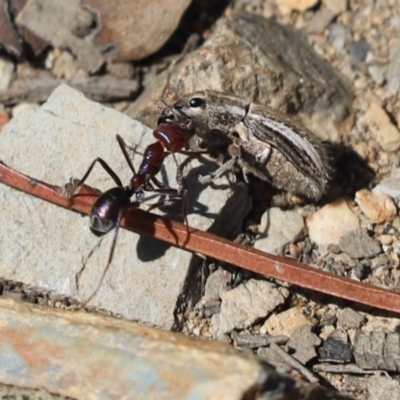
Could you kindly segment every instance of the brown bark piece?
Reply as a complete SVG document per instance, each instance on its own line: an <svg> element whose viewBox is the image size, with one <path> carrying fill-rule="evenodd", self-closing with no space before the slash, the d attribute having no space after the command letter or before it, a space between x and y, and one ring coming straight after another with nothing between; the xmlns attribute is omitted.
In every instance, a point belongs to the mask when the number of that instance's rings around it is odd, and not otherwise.
<svg viewBox="0 0 400 400"><path fill-rule="evenodd" d="M163 218L136 208L128 213L122 222L121 226L139 233L149 235L172 244L240 267L254 272L276 278L298 286L311 289L378 308L400 313L399 301L400 295L391 291L318 270L291 259L272 255L235 243L212 234L188 227L180 223ZM62 193L60 188L39 181L18 172L0 162L0 182L9 186L63 207L69 207L69 201ZM81 213L88 214L95 199L93 195L88 197L78 196L71 208Z"/></svg>

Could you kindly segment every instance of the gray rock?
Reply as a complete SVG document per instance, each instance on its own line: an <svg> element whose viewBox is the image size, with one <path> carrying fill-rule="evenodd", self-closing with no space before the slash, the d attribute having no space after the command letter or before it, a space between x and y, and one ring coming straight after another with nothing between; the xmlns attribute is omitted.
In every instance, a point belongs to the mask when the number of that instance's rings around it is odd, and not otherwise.
<svg viewBox="0 0 400 400"><path fill-rule="evenodd" d="M164 1L154 0L137 0L133 2L126 1L116 4L114 2L86 0L81 4L89 6L93 13L99 15L98 27L95 31L93 40L99 49L107 48L106 55L109 59L115 59L119 61L130 61L142 59L149 56L159 50L167 41L177 28L183 15L190 4L191 0L168 0Z"/></svg>
<svg viewBox="0 0 400 400"><path fill-rule="evenodd" d="M322 33L328 26L335 16L335 15L331 10L327 9L318 12L314 14L314 15L306 27L307 32L312 33Z"/></svg>
<svg viewBox="0 0 400 400"><path fill-rule="evenodd" d="M164 107L160 100L168 75L172 75L164 98L169 103L173 103L180 95L201 90L213 90L235 95L254 103L267 104L282 111L298 114L308 128L324 139L338 140L339 134L336 127L347 116L351 106L353 95L329 64L320 58L306 42L300 33L287 26L283 26L254 14L240 13L223 19L218 22L212 35L197 51L188 55L176 68L174 72L161 75L126 112L145 123L153 125L159 111L153 107L158 103L160 109Z"/></svg>
<svg viewBox="0 0 400 400"><path fill-rule="evenodd" d="M292 335L287 345L291 349L295 350L294 357L303 364L305 364L309 361L317 356L316 347L320 345L321 341L318 336L311 332L312 327L308 324L305 324L298 327L294 330Z"/></svg>
<svg viewBox="0 0 400 400"><path fill-rule="evenodd" d="M260 227L259 226L260 237L254 242L254 247L263 251L274 254L279 254L285 245L294 241L302 232L304 228L304 220L300 213L296 210L282 211L279 207L274 207L267 210L262 217Z"/></svg>
<svg viewBox="0 0 400 400"><path fill-rule="evenodd" d="M371 76L376 83L380 85L382 85L385 80L385 77L384 70L381 66L377 65L372 65L368 67L368 71Z"/></svg>
<svg viewBox="0 0 400 400"><path fill-rule="evenodd" d="M204 295L202 300L205 306L209 304L213 304L220 299L221 293L226 291L229 283L231 279L231 274L223 269L219 268L210 275L207 280L205 287Z"/></svg>
<svg viewBox="0 0 400 400"><path fill-rule="evenodd" d="M138 166L145 146L155 141L151 130L121 113L88 100L80 93L66 86L60 86L38 111L27 109L19 114L3 128L0 138L0 159L10 166L35 178L57 185L68 183L70 177L81 178L95 157L102 157L116 172L124 183L128 183L131 173L115 139L115 133L120 133L128 144L137 147L133 163ZM110 249L112 233L99 239L90 232L88 219L70 211L51 205L5 186L0 187L0 215L3 231L7 233L0 242L0 275L5 279L19 281L34 287L84 301L91 295L103 272ZM112 264L99 291L89 304L135 320L169 329L174 323L174 310L180 294L184 294L189 302L197 302L201 292L200 281L195 274L188 276L189 265L195 269L196 262L191 253L170 246L153 239L121 230L118 239ZM189 193L188 220L191 225L203 230L211 228L222 234L237 234L242 224L240 218L247 213L236 212L251 205L244 190L236 190L226 178L207 186L198 185L198 174L205 174L214 168L213 164L192 160L185 169L185 183ZM116 185L100 166L96 166L86 183L103 191ZM176 188L176 165L170 156L165 161L165 168L160 174L160 180ZM168 215L176 219L181 213L181 206L168 208ZM183 286L188 293L181 293Z"/></svg>
<svg viewBox="0 0 400 400"><path fill-rule="evenodd" d="M400 400L400 383L388 375L384 376L379 376L375 375L368 378L368 398L372 400Z"/></svg>
<svg viewBox="0 0 400 400"><path fill-rule="evenodd" d="M396 44L390 47L390 53L388 70L387 77L387 88L392 95L396 96L399 90L400 86L400 39Z"/></svg>
<svg viewBox="0 0 400 400"><path fill-rule="evenodd" d="M367 258L371 258L377 255L382 251L380 246L375 240L370 237L365 229L358 229L348 233L340 238L339 245L340 249L351 257L356 259Z"/></svg>
<svg viewBox="0 0 400 400"><path fill-rule="evenodd" d="M86 9L80 7L80 2L76 0L65 2L62 0L55 0L50 2L45 0L33 0L26 4L17 17L17 24L29 30L35 34L40 38L52 44L54 47L69 48L73 54L77 57L78 65L85 70L92 73L97 71L105 61L99 49L94 46L90 41L78 36L76 32L81 32L88 31L95 22L94 14L91 13Z"/></svg>
<svg viewBox="0 0 400 400"><path fill-rule="evenodd" d="M194 339L181 334L167 332L126 321L87 313L59 311L30 304L5 300L0 297L0 369L1 373L0 396L4 399L97 399L101 400L126 398L135 400L154 399L160 400L173 399L219 400L224 399L244 399L252 392L259 398L289 399L298 400L308 398L346 400L344 396L304 382L296 381L280 365L279 370L251 355L236 351L226 344ZM16 387L30 388L23 391L15 391ZM10 391L4 392L4 384L8 385Z"/></svg>
<svg viewBox="0 0 400 400"><path fill-rule="evenodd" d="M345 12L347 9L347 0L323 0L322 3L324 3L328 9L332 11L335 15Z"/></svg>
<svg viewBox="0 0 400 400"><path fill-rule="evenodd" d="M342 51L346 42L346 39L347 31L344 25L338 23L334 23L330 25L329 30L329 37L333 47L338 51Z"/></svg>
<svg viewBox="0 0 400 400"><path fill-rule="evenodd" d="M250 326L258 320L264 318L278 306L282 304L289 295L289 290L266 281L252 279L247 282L227 292L221 293L222 304L220 313L212 317L210 329L214 337L218 337L235 329L241 329Z"/></svg>
<svg viewBox="0 0 400 400"><path fill-rule="evenodd" d="M371 50L371 47L367 41L363 40L352 44L350 51L350 59L351 65L354 65L359 63L365 60L369 51Z"/></svg>
<svg viewBox="0 0 400 400"><path fill-rule="evenodd" d="M392 170L390 176L383 179L382 180L373 190L374 191L385 193L391 197L397 200L400 198L400 168L397 168Z"/></svg>
<svg viewBox="0 0 400 400"><path fill-rule="evenodd" d="M49 392L65 396L69 399L155 399L161 400L174 399L242 399L247 391L266 380L284 383L283 376L276 373L272 367L263 365L254 357L235 351L227 345L196 340L180 334L163 331L130 322L87 313L68 313L0 298L0 334L1 338L0 357L1 383L16 386L45 389ZM50 399L36 395L16 398L22 399ZM99 373L99 365L104 367L103 373ZM176 379L182 376L186 379Z"/></svg>
<svg viewBox="0 0 400 400"><path fill-rule="evenodd" d="M338 326L341 326L345 328L360 328L361 325L365 319L365 317L350 308L345 308L340 312L337 323L338 323Z"/></svg>

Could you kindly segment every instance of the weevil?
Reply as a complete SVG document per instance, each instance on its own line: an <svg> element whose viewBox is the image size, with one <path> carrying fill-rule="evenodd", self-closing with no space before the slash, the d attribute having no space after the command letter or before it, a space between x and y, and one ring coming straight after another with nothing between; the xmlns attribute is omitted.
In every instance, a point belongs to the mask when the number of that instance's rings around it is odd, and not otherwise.
<svg viewBox="0 0 400 400"><path fill-rule="evenodd" d="M319 200L327 190L330 169L326 146L297 119L266 105L250 103L241 98L213 91L203 91L184 95L171 106L166 107L162 114L162 118L175 120L179 123L191 128L203 141L206 145L211 147L226 142L230 159L217 170L209 179L220 175L230 169L241 167L245 176L250 173L280 189L307 197L314 200Z"/></svg>

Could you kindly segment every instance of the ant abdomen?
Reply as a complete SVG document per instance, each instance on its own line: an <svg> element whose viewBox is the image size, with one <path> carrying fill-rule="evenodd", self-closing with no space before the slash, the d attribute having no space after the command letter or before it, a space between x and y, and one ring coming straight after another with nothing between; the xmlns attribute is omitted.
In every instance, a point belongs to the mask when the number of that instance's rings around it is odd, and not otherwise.
<svg viewBox="0 0 400 400"><path fill-rule="evenodd" d="M90 230L97 236L101 236L107 233L116 227L120 211L123 206L128 206L131 202L130 200L131 194L128 188L120 187L115 187L108 190L99 197L94 204L90 214Z"/></svg>

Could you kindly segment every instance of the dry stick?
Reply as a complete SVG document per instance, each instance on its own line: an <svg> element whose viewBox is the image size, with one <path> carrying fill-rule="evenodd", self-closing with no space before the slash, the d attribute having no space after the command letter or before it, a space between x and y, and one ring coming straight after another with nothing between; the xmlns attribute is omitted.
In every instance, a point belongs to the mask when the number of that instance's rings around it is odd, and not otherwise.
<svg viewBox="0 0 400 400"><path fill-rule="evenodd" d="M123 220L122 226L128 229L142 234L146 234L176 246L183 247L188 250L205 255L214 259L229 263L250 271L284 281L294 285L381 309L400 313L400 294L384 289L319 270L300 263L292 259L268 254L250 247L235 243L212 234L189 227L190 236L187 235L188 229L184 224L173 221L142 210L137 209L129 212ZM16 171L0 163L0 182L50 202L68 208L68 198L64 196L61 188L38 181ZM78 196L70 208L81 213L88 214L95 200L93 195L94 189L86 188L87 196Z"/></svg>
<svg viewBox="0 0 400 400"><path fill-rule="evenodd" d="M296 359L284 351L280 346L275 343L271 343L270 348L276 354L280 357L282 361L293 368L297 369L302 375L312 383L318 383L319 379L300 362Z"/></svg>

